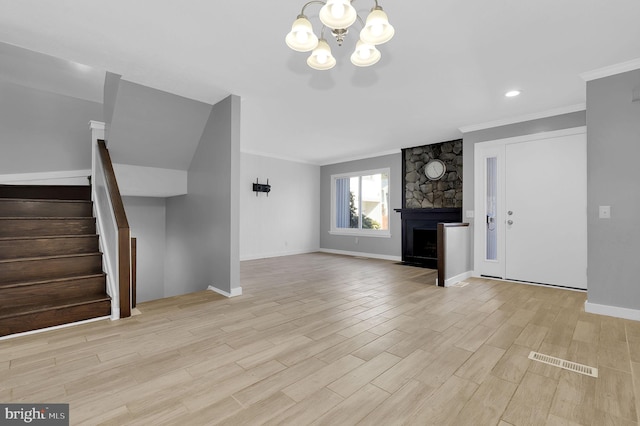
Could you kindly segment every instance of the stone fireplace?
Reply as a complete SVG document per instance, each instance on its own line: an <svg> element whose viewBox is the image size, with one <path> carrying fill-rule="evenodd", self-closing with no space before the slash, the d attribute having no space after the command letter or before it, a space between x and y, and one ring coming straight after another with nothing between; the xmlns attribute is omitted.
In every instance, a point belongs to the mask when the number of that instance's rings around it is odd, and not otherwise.
<svg viewBox="0 0 640 426"><path fill-rule="evenodd" d="M437 223L462 222L462 139L445 142L404 149L402 150L403 168L403 193L402 208L394 210L401 213L402 227L402 259L403 263L437 269ZM432 160L440 160L446 166L446 172L439 180L429 180L425 173L425 166Z"/></svg>

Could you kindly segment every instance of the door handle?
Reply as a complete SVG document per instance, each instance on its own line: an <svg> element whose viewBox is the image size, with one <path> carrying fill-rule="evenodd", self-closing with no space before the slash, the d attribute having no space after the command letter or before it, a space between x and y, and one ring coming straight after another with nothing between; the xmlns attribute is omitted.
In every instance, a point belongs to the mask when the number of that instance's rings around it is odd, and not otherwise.
<svg viewBox="0 0 640 426"><path fill-rule="evenodd" d="M513 220L508 220L507 223L509 225L513 225Z"/></svg>
<svg viewBox="0 0 640 426"><path fill-rule="evenodd" d="M513 215L513 211L509 211L506 213L510 216Z"/></svg>

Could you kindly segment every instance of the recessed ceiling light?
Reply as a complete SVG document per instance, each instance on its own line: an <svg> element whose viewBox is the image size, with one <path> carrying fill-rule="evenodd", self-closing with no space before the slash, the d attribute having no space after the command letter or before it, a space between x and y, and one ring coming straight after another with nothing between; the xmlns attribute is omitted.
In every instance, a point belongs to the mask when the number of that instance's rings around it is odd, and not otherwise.
<svg viewBox="0 0 640 426"><path fill-rule="evenodd" d="M512 90L505 93L506 98L507 97L515 97L519 95L520 95L521 92L518 90Z"/></svg>

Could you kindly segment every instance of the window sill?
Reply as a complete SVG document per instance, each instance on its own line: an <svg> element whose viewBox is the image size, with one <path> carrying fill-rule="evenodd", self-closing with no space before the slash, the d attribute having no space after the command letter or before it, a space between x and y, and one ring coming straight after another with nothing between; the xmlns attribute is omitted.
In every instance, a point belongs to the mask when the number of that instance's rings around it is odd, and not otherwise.
<svg viewBox="0 0 640 426"><path fill-rule="evenodd" d="M330 230L329 234L333 235L344 236L371 237L378 238L391 238L391 235L389 231L373 231L351 230Z"/></svg>

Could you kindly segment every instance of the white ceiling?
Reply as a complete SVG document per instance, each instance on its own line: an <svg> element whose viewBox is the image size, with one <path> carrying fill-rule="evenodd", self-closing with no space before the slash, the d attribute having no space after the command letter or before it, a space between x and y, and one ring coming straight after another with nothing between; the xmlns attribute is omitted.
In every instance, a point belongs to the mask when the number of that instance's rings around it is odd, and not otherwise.
<svg viewBox="0 0 640 426"><path fill-rule="evenodd" d="M329 71L316 71L306 67L306 54L293 52L284 43L285 36L305 1L250 1L188 0L171 2L152 0L57 0L0 0L0 41L122 75L123 79L211 104L233 93L242 97L242 150L321 164L461 137L458 127L572 106L585 103L585 85L580 73L640 58L640 0L559 0L410 1L379 0L397 31L393 40L381 46L382 60L372 68L358 69L348 61L355 43L356 31L352 31L342 48L329 40L339 65ZM352 3L364 19L374 0L356 0ZM507 99L502 95L512 87L524 91L520 97ZM315 28L319 29L315 5L306 10Z"/></svg>

